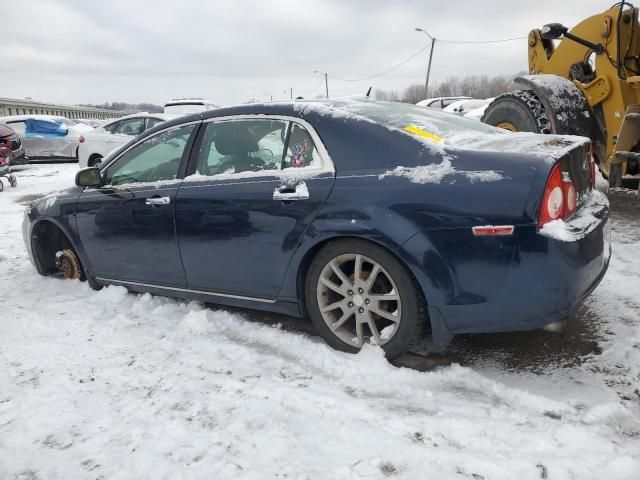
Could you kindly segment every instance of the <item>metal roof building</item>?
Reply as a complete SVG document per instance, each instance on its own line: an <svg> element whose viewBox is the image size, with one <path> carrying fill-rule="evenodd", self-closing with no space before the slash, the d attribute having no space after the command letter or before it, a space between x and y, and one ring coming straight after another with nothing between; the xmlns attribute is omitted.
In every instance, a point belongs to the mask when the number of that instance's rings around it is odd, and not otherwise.
<svg viewBox="0 0 640 480"><path fill-rule="evenodd" d="M63 105L41 102L28 99L16 99L0 97L0 116L34 114L56 115L72 119L80 118L87 119L101 119L118 118L125 113L111 110L77 106Z"/></svg>

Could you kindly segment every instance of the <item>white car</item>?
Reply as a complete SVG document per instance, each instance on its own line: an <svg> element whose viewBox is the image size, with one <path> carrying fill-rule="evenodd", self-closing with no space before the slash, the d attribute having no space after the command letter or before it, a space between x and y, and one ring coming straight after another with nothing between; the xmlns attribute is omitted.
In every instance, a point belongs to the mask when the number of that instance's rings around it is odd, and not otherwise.
<svg viewBox="0 0 640 480"><path fill-rule="evenodd" d="M81 137L94 129L92 127L64 117L48 115L31 114L33 115L17 115L0 117L0 123L7 125L15 131L22 139L26 157L31 161L74 161L78 159L78 151ZM62 136L26 135L27 123L28 119L51 121L63 124L67 133Z"/></svg>
<svg viewBox="0 0 640 480"><path fill-rule="evenodd" d="M471 99L471 97L463 96L453 96L451 97L438 97L430 98L417 102L416 105L419 106L434 109L442 109L459 100L466 100Z"/></svg>
<svg viewBox="0 0 640 480"><path fill-rule="evenodd" d="M464 99L452 103L443 109L443 111L449 113L453 113L461 116L471 111L481 107L489 102L488 100L482 99Z"/></svg>
<svg viewBox="0 0 640 480"><path fill-rule="evenodd" d="M208 100L200 98L182 98L180 99L173 99L166 103L165 103L163 111L167 114L171 114L184 115L193 113L197 113L217 108L219 106Z"/></svg>
<svg viewBox="0 0 640 480"><path fill-rule="evenodd" d="M79 168L98 165L107 154L123 145L141 133L160 123L177 117L174 115L170 115L162 113L139 113L125 116L111 122L86 134L81 140L79 152Z"/></svg>
<svg viewBox="0 0 640 480"><path fill-rule="evenodd" d="M478 107L463 114L464 117L480 121L485 112L488 107L495 99L495 97L487 99L484 104Z"/></svg>

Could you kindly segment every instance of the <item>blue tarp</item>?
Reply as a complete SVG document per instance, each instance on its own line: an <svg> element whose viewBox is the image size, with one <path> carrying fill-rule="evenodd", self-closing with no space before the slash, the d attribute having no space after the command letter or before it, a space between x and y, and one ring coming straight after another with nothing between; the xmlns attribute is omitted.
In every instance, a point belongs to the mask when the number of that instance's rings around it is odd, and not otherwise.
<svg viewBox="0 0 640 480"><path fill-rule="evenodd" d="M61 122L50 120L44 120L30 118L26 120L25 138L50 138L63 137L67 135L68 131L67 127Z"/></svg>

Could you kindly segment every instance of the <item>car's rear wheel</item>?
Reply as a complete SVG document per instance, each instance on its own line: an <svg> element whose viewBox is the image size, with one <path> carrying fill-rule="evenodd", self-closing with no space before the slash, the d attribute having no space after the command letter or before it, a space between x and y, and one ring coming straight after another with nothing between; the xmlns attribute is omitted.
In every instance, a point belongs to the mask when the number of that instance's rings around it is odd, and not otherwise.
<svg viewBox="0 0 640 480"><path fill-rule="evenodd" d="M427 320L426 301L406 268L391 254L381 247L356 239L347 239L329 243L316 254L309 268L306 280L306 301L309 314L316 329L329 345L339 350L355 353L366 343L381 345L389 359L406 352L425 335Z"/></svg>

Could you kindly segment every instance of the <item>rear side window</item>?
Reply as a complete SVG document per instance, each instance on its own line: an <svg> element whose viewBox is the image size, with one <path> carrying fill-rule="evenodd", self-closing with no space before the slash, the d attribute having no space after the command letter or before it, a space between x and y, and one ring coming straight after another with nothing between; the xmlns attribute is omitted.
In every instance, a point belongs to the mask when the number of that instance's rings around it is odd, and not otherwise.
<svg viewBox="0 0 640 480"><path fill-rule="evenodd" d="M163 120L155 118L147 118L146 121L146 125L145 130L151 129L153 127L158 124L163 122Z"/></svg>
<svg viewBox="0 0 640 480"><path fill-rule="evenodd" d="M322 164L320 155L309 132L299 124L282 120L238 120L209 123L201 144L197 162L196 173L207 176L236 174L246 172L277 171L277 170L308 167L320 168Z"/></svg>
<svg viewBox="0 0 640 480"><path fill-rule="evenodd" d="M203 137L198 157L197 168L197 173L210 176L221 174L230 174L251 171L256 172L266 170L280 170L283 158L285 141L288 125L286 121L272 120L238 120L209 123Z"/></svg>
<svg viewBox="0 0 640 480"><path fill-rule="evenodd" d="M118 127L121 122L119 121L117 121L104 126L103 129L108 132L111 133L113 133L116 128Z"/></svg>
<svg viewBox="0 0 640 480"><path fill-rule="evenodd" d="M283 168L320 167L321 161L316 147L311 136L304 127L294 123L291 128L288 140L287 147L283 164Z"/></svg>
<svg viewBox="0 0 640 480"><path fill-rule="evenodd" d="M24 135L25 134L26 126L26 122L24 121L18 121L16 122L7 122L7 126L8 124L14 131L20 135Z"/></svg>
<svg viewBox="0 0 640 480"><path fill-rule="evenodd" d="M141 133L143 124L144 118L131 118L133 119L122 120L112 132L118 134L123 134L135 136Z"/></svg>

